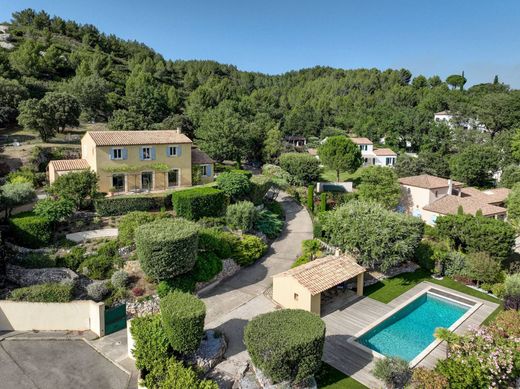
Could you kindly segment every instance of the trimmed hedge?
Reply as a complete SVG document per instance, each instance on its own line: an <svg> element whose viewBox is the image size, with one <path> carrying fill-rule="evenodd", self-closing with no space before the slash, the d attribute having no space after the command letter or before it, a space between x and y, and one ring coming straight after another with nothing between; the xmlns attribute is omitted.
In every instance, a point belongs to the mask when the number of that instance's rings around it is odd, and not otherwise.
<svg viewBox="0 0 520 389"><path fill-rule="evenodd" d="M148 211L159 210L162 208L169 208L169 203L170 195L169 193L165 195L129 195L110 197L99 198L94 200L94 206L97 213L101 216L113 216L122 215L134 211Z"/></svg>
<svg viewBox="0 0 520 389"><path fill-rule="evenodd" d="M156 365L161 363L172 351L167 337L164 331L160 315L148 315L141 317L137 317L132 320L130 330L135 343L132 353L136 361L136 367L140 370L144 370L151 371Z"/></svg>
<svg viewBox="0 0 520 389"><path fill-rule="evenodd" d="M180 274L186 273L192 269L195 263L197 257L198 239L198 226L194 223L180 218L175 219L163 219L138 227L135 232L136 251L141 264L142 270L150 277L156 280L170 279Z"/></svg>
<svg viewBox="0 0 520 389"><path fill-rule="evenodd" d="M73 293L74 285L71 283L47 283L45 284L40 284L16 289L11 292L9 296L9 300L17 301L36 302L70 302L73 298Z"/></svg>
<svg viewBox="0 0 520 389"><path fill-rule="evenodd" d="M317 372L320 367L325 337L325 323L315 314L302 310L283 309L278 311L263 314L255 317L246 325L244 333L244 342L254 364L275 383L286 381L298 383Z"/></svg>
<svg viewBox="0 0 520 389"><path fill-rule="evenodd" d="M147 374L144 380L144 385L149 389L219 389L219 385L215 382L207 379L199 379L196 371L191 367L185 367L181 361L177 361L174 356L162 361L154 366L152 370Z"/></svg>
<svg viewBox="0 0 520 389"><path fill-rule="evenodd" d="M178 291L173 291L161 299L160 303L161 317L164 331L173 350L181 353L188 354L196 351L199 346L203 336L204 330L204 322L206 311L204 302L196 297L190 294Z"/></svg>
<svg viewBox="0 0 520 389"><path fill-rule="evenodd" d="M47 219L43 217L35 215L33 212L24 212L15 215L10 218L11 231L16 242L16 243L25 247L34 248L42 247L48 245L52 239L52 223Z"/></svg>
<svg viewBox="0 0 520 389"><path fill-rule="evenodd" d="M249 180L252 176L252 172L248 170L238 169L233 169L229 171L231 172L229 173L240 174L245 175Z"/></svg>
<svg viewBox="0 0 520 389"><path fill-rule="evenodd" d="M260 258L261 258L267 249L267 245L259 238L255 236L251 235L243 235L241 239L237 243L235 246L235 249L232 256L236 263L242 266L246 266L250 265Z"/></svg>
<svg viewBox="0 0 520 389"><path fill-rule="evenodd" d="M193 275L196 282L207 282L213 279L217 274L221 272L223 267L222 262L215 254L211 253L200 253L193 269Z"/></svg>
<svg viewBox="0 0 520 389"><path fill-rule="evenodd" d="M256 205L260 205L263 201L266 194L273 184L272 180L268 177L263 175L259 175L251 178L250 181L251 185L251 189L248 196L249 200L253 202Z"/></svg>
<svg viewBox="0 0 520 389"><path fill-rule="evenodd" d="M228 201L227 197L223 191L209 187L203 187L201 188L194 188L185 190L177 191L172 194L172 200L173 208L178 216L183 217L189 220L197 220L203 217L219 217L224 215L227 207Z"/></svg>
<svg viewBox="0 0 520 389"><path fill-rule="evenodd" d="M149 223L159 219L167 218L171 216L169 213L153 213L141 211L134 211L122 216L119 220L118 225L118 239L122 246L126 246L131 245L134 241L134 236L136 228L141 225Z"/></svg>
<svg viewBox="0 0 520 389"><path fill-rule="evenodd" d="M226 232L216 228L207 228L199 230L199 250L203 252L212 253L221 259L226 259L231 257L239 239L237 236L229 232Z"/></svg>

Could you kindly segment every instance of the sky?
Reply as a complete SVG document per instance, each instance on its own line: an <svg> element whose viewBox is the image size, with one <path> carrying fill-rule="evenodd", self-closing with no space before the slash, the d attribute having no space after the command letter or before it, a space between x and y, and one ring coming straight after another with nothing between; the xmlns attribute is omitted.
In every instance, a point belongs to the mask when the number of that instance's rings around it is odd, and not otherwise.
<svg viewBox="0 0 520 389"><path fill-rule="evenodd" d="M82 23L94 24L100 31L145 43L168 59L209 59L224 63L236 65L239 69L274 74L318 65L349 69L356 68L407 68L415 75L438 75L443 77L464 71L469 85L492 81L496 73L504 83L520 89L520 1L516 0L292 0L188 0L0 0L0 20L8 21L12 12L30 7Z"/></svg>

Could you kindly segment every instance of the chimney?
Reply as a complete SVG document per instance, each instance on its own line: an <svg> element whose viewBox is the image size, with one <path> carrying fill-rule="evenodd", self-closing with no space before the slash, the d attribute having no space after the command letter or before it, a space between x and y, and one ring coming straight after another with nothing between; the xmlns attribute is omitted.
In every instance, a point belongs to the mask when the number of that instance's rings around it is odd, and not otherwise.
<svg viewBox="0 0 520 389"><path fill-rule="evenodd" d="M182 133L181 130L181 129L182 128L178 127L177 126L176 131L179 135L180 134Z"/></svg>
<svg viewBox="0 0 520 389"><path fill-rule="evenodd" d="M452 195L452 181L450 178L448 181L448 195Z"/></svg>

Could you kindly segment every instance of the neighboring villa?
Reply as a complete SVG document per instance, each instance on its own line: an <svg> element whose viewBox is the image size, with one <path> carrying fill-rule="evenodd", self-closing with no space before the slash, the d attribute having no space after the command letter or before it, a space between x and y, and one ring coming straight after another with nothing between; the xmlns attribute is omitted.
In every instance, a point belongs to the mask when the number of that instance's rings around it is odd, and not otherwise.
<svg viewBox="0 0 520 389"><path fill-rule="evenodd" d="M353 143L359 146L362 154L363 161L363 166L370 166L372 165L394 167L396 161L397 155L395 152L388 148L374 149L373 143L370 139L362 137L350 137Z"/></svg>
<svg viewBox="0 0 520 389"><path fill-rule="evenodd" d="M461 127L465 129L473 129L477 130L481 132L487 132L488 130L486 126L475 119L471 118L467 120L458 120L456 116L450 113L450 111L442 111L434 114L434 122L443 122L447 124L449 128Z"/></svg>
<svg viewBox="0 0 520 389"><path fill-rule="evenodd" d="M213 180L213 171L214 161L207 155L193 146L192 141L178 130L166 131L97 131L87 132L81 140L81 149L82 159L49 161L48 170L48 177L50 184L59 176L73 171L90 170L96 172L99 178L99 191L104 192L126 192L159 191L179 187L188 187L192 185L192 167L200 168L201 182L205 183Z"/></svg>
<svg viewBox="0 0 520 389"><path fill-rule="evenodd" d="M472 187L463 188L463 184L459 182L425 174L416 176L405 177L398 179L403 190L402 207L409 213L420 218L428 224L433 225L438 215L451 215L456 214L461 206L464 213L474 215L480 210L483 216L501 219L505 219L507 211L503 206L511 190L504 188L497 188L481 191Z"/></svg>
<svg viewBox="0 0 520 389"><path fill-rule="evenodd" d="M284 142L287 146L291 146L299 148L303 148L307 143L306 138L302 136L285 136L284 138Z"/></svg>

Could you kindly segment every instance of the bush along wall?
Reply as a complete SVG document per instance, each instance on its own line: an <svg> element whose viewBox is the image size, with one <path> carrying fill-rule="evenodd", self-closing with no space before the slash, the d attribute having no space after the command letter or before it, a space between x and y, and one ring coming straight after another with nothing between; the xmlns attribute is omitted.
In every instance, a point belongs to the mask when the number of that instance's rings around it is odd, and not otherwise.
<svg viewBox="0 0 520 389"><path fill-rule="evenodd" d="M246 325L244 335L244 342L255 366L259 368L275 383L287 381L297 383L316 373L320 367L325 337L325 323L315 314L302 310L285 309L256 316Z"/></svg>
<svg viewBox="0 0 520 389"><path fill-rule="evenodd" d="M172 195L172 200L173 208L178 216L183 217L189 220L197 220L203 217L215 217L224 216L228 202L228 199L223 191L209 187L205 187L203 188L195 188L174 192Z"/></svg>
<svg viewBox="0 0 520 389"><path fill-rule="evenodd" d="M171 279L176 276L190 271L193 267L197 258L198 240L198 225L184 219L179 218L175 219L163 219L138 227L135 233L136 250L143 270L147 276L159 281Z"/></svg>
<svg viewBox="0 0 520 389"><path fill-rule="evenodd" d="M11 217L9 221L12 235L14 238L16 243L22 246L32 248L39 248L48 245L52 239L52 233L51 222L47 219L43 217L35 215L33 212L24 212Z"/></svg>
<svg viewBox="0 0 520 389"><path fill-rule="evenodd" d="M149 211L158 210L162 208L168 208L170 194L162 195L150 196L146 195L136 196L119 196L94 199L94 206L97 213L101 216L113 216L122 215L134 211Z"/></svg>

